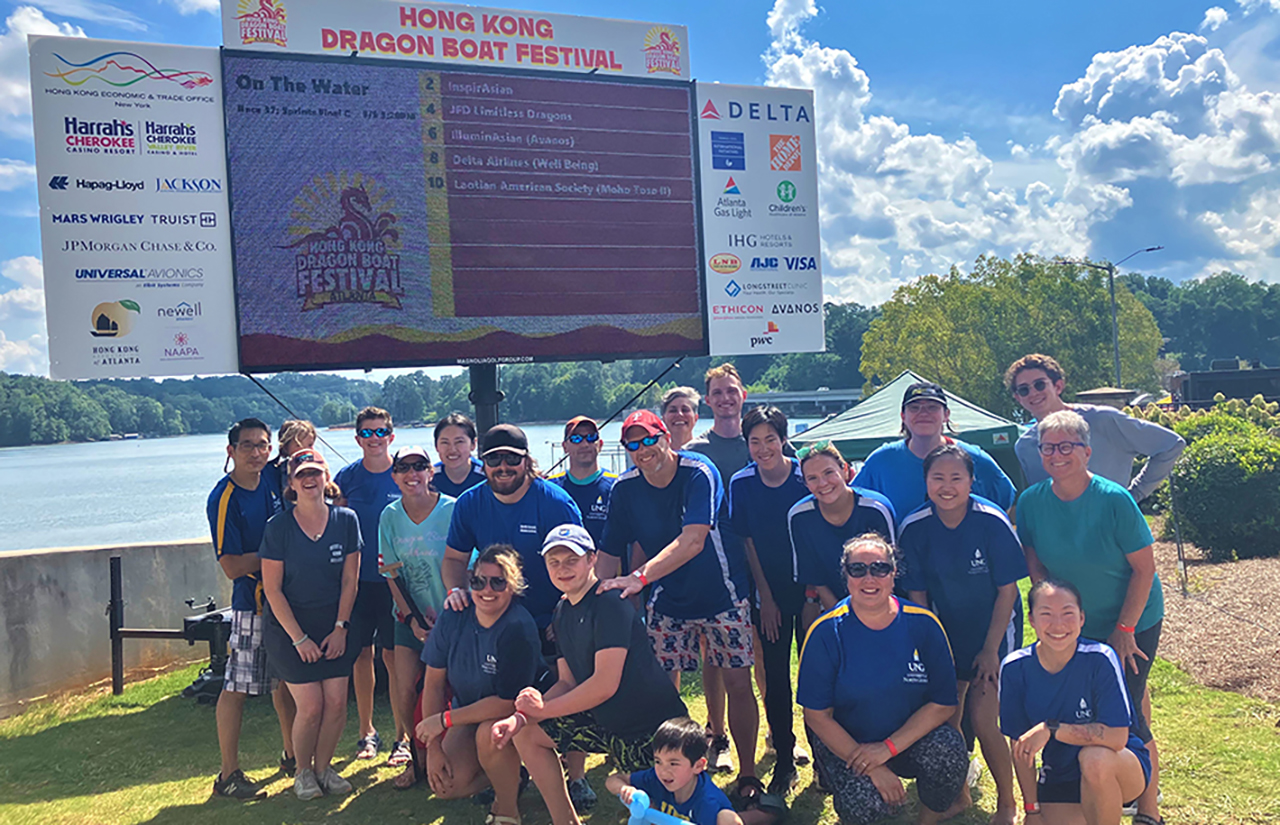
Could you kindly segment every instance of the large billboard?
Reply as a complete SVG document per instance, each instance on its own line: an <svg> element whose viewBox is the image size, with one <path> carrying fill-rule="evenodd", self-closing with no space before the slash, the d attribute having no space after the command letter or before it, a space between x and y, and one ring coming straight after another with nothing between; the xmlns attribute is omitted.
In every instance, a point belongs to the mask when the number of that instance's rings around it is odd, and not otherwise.
<svg viewBox="0 0 1280 825"><path fill-rule="evenodd" d="M226 190L222 94L217 50L60 37L30 37L29 46L50 366L52 377L67 379L211 374L236 371L230 243Z"/></svg>
<svg viewBox="0 0 1280 825"><path fill-rule="evenodd" d="M824 351L825 344L813 96L810 90L697 83L702 197L702 213L710 352L719 355Z"/></svg>
<svg viewBox="0 0 1280 825"><path fill-rule="evenodd" d="M241 369L247 371L610 357L705 352L698 230L692 85L504 72L448 71L413 64L227 51L223 66Z"/></svg>

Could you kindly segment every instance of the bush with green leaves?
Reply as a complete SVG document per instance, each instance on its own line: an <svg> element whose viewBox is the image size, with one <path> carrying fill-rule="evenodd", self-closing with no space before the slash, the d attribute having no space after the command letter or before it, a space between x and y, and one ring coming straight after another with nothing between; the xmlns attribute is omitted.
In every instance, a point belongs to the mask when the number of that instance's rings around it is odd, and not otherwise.
<svg viewBox="0 0 1280 825"><path fill-rule="evenodd" d="M1255 424L1244 433L1233 424L1220 431L1199 437L1189 446L1172 472L1177 490L1181 526L1187 538L1202 548L1213 562L1280 555L1280 439Z"/></svg>

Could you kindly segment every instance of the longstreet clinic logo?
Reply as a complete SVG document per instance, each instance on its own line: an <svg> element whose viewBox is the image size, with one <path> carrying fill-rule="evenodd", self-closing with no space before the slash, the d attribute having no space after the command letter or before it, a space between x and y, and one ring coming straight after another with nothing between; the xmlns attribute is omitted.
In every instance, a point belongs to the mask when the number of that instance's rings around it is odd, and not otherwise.
<svg viewBox="0 0 1280 825"><path fill-rule="evenodd" d="M100 303L92 309L90 334L94 337L116 338L126 336L132 329L132 314L140 314L141 308L137 303L131 300L126 299L121 301Z"/></svg>
<svg viewBox="0 0 1280 825"><path fill-rule="evenodd" d="M653 26L645 35L643 48L645 59L646 72L650 74L665 72L678 76L681 74L680 59L680 42L675 32L664 26Z"/></svg>
<svg viewBox="0 0 1280 825"><path fill-rule="evenodd" d="M770 167L771 171L796 172L801 171L801 141L799 135L779 135L771 134L769 138L770 152Z"/></svg>
<svg viewBox="0 0 1280 825"><path fill-rule="evenodd" d="M361 173L336 175L318 176L294 198L291 216L294 222L290 232L297 239L280 247L294 251L295 295L303 299L303 311L318 309L329 304L370 303L399 310L405 293L400 270L400 234L394 225L400 220L394 212L395 204L384 187L373 178Z"/></svg>
<svg viewBox="0 0 1280 825"><path fill-rule="evenodd" d="M171 82L190 90L206 87L214 82L212 75L204 71L173 68L160 68L139 53L126 51L116 51L102 54L81 63L76 63L54 52L54 56L63 65L56 71L43 73L48 77L61 79L67 85L78 87L95 80L116 88L129 87L147 80Z"/></svg>
<svg viewBox="0 0 1280 825"><path fill-rule="evenodd" d="M283 48L287 47L286 13L283 0L239 0L236 18L239 24L241 41L245 45L260 43L272 44Z"/></svg>

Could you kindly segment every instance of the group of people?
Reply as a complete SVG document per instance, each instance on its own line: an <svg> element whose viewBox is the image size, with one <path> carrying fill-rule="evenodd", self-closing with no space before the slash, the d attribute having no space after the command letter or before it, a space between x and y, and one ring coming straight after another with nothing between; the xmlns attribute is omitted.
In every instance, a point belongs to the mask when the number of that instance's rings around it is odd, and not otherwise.
<svg viewBox="0 0 1280 825"><path fill-rule="evenodd" d="M786 417L773 406L746 407L747 391L731 363L707 371L705 393L714 426L695 436L701 393L687 386L668 390L658 411L633 411L623 423L621 440L630 466L618 475L601 470L601 426L582 415L564 425L565 472L543 478L520 428L500 423L478 439L473 422L456 412L435 426L436 464L420 445L392 450L395 433L387 411L366 407L356 421L363 458L331 477L308 424L286 421L274 463L267 424L247 418L229 431L229 472L209 497L209 515L219 562L234 582L232 649L217 717L223 764L213 793L251 799L263 793L237 765L239 722L245 696L273 691L284 743L281 764L302 799L351 791L331 764L345 723L349 677L354 680L360 724L356 756L372 758L382 745L372 725L373 647L386 663L396 727L390 762L404 765L395 788L426 782L438 798L481 797L494 825L517 825L522 788L532 780L556 825L571 825L598 800L584 773L587 754L605 754L615 771L605 786L628 804L638 788L663 812L697 823L766 825L783 815L801 763L810 760L842 823L869 823L891 814L906 800L904 778L914 778L924 825L969 807L970 750L979 745L997 788L996 825L1017 822L1016 784L1028 821L1118 823L1123 805L1135 802L1137 825L1159 825L1157 761L1145 686L1164 614L1149 528L1136 503L1166 476L1184 445L1178 435L1110 408L1064 403L1065 374L1053 357L1029 354L1008 368L1005 384L1036 422L1015 444L1023 494L990 454L949 434L949 397L936 383L914 383L902 397L903 437L869 454L856 474L836 446L822 440L793 451ZM681 674L700 670L707 703L706 727L690 720L678 690ZM775 762L767 787L756 775L759 687ZM1039 641L1023 648L1020 579L1033 580L1025 611ZM735 766L738 774L726 795L707 776ZM793 729L794 702L802 707L807 751ZM800 653L793 704L792 650ZM1148 459L1131 479L1135 456Z"/></svg>

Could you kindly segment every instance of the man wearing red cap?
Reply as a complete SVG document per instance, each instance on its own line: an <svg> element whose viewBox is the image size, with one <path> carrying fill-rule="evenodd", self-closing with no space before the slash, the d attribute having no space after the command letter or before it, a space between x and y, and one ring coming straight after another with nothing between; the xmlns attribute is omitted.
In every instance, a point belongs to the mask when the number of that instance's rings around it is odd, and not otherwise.
<svg viewBox="0 0 1280 825"><path fill-rule="evenodd" d="M547 480L565 490L578 506L585 526L597 547L602 545L612 487L618 478L617 474L603 470L599 465L598 458L604 443L596 421L586 416L577 416L566 423L562 447L568 459L568 471L549 476Z"/></svg>
<svg viewBox="0 0 1280 825"><path fill-rule="evenodd" d="M673 451L665 425L654 413L641 409L624 420L622 440L634 463L614 484L603 548L604 553L620 559L634 542L639 544L646 560L631 575L604 580L600 591L617 590L624 598L640 592L646 585L653 585L648 607L648 632L659 662L675 681L681 671L695 671L699 663L699 640L706 636L706 667L719 669L728 695L729 726L739 752L739 793L749 787L763 791L755 773L754 754L759 718L750 676L754 660L746 562L739 544L725 544L720 537L718 518L723 498L722 482L714 465L702 455ZM609 573L617 570L617 561L608 561Z"/></svg>

